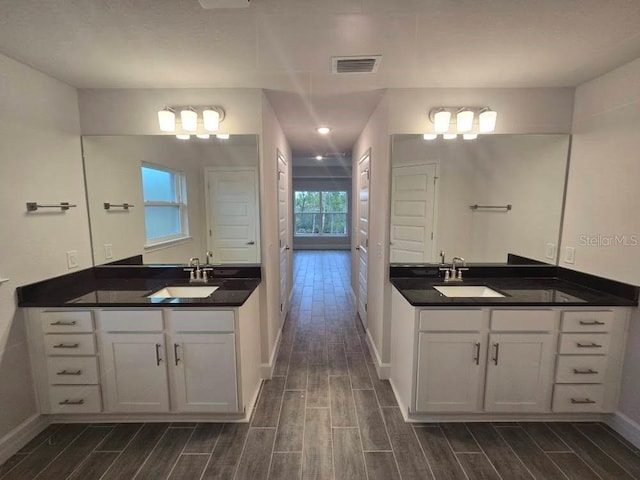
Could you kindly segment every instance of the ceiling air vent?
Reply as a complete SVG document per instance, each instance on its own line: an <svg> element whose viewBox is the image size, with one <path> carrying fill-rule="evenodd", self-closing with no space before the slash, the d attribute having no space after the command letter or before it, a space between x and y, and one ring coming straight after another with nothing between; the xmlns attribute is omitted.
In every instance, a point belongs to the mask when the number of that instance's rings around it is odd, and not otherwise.
<svg viewBox="0 0 640 480"><path fill-rule="evenodd" d="M377 70L381 61L382 55L373 55L371 56L361 56L339 57L332 57L332 72L340 74L353 73L375 73Z"/></svg>

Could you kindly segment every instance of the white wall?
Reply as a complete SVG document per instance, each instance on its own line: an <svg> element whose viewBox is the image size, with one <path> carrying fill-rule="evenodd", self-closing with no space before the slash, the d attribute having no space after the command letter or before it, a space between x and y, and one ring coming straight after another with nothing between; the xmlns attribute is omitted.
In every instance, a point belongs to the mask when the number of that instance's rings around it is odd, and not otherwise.
<svg viewBox="0 0 640 480"><path fill-rule="evenodd" d="M254 145L236 145L220 143L213 140L180 140L172 136L139 135L135 136L85 136L83 141L93 247L96 265L144 253L144 263L187 263L190 257L199 257L203 262L207 248L204 168L218 166L232 167L245 166L258 167L257 137L243 141ZM145 238L144 214L140 167L144 163L167 167L184 173L186 178L189 231L190 239L151 249L144 250ZM119 209L108 211L103 208L104 201L115 203L129 202L135 206L127 211ZM113 259L105 259L104 244L112 244Z"/></svg>
<svg viewBox="0 0 640 480"><path fill-rule="evenodd" d="M640 58L576 88L572 149L562 241L562 247L575 247L575 264L567 264L561 254L561 266L633 284L640 285L640 247L633 239L640 240L640 190L638 183L640 174ZM626 355L620 411L640 424L640 315L636 309L632 318ZM608 239L617 234L624 244L614 245ZM585 235L601 245L587 245L590 241Z"/></svg>
<svg viewBox="0 0 640 480"><path fill-rule="evenodd" d="M129 135L162 134L158 127L157 111L167 106L195 106L218 105L226 111L226 117L220 125L220 131L232 134L259 134L261 127L261 96L263 92L259 89L228 88L224 89L82 89L78 91L82 135Z"/></svg>
<svg viewBox="0 0 640 480"><path fill-rule="evenodd" d="M81 158L79 117L76 90L4 56L0 55L0 159L0 203L2 207L0 237L0 277L10 277L10 282L0 285L0 406L0 437L36 412L22 315L16 312L15 287L68 273L66 251L77 250L79 266L73 271L92 266ZM79 205L64 213L47 210L26 214L26 201L53 203L64 201Z"/></svg>
<svg viewBox="0 0 640 480"><path fill-rule="evenodd" d="M352 205L357 206L359 194L358 187L358 163L366 153L370 150L369 217L369 240L368 259L367 328L382 363L389 362L390 338L390 297L390 284L388 278L389 255L388 248L390 206L389 202L390 154L390 141L388 120L389 116L389 98L386 94L372 115L353 148L352 158L353 184ZM358 257L356 248L358 240L358 216L357 207L354 208L352 232L352 290L358 293Z"/></svg>
<svg viewBox="0 0 640 480"><path fill-rule="evenodd" d="M262 256L263 276L261 295L262 306L261 312L267 316L262 323L263 327L261 339L262 343L262 363L266 364L274 359L276 343L280 328L279 322L280 316L280 269L278 204L277 151L281 152L287 164L287 196L290 196L292 179L291 170L291 151L279 121L266 96L263 93L261 101L262 112L260 117L262 121L262 132L260 140L260 163L261 177L260 182ZM289 249L288 258L288 279L287 292L291 291L292 281L292 255ZM292 245L292 236L290 228L288 234L288 245ZM290 211L287 218L291 218Z"/></svg>

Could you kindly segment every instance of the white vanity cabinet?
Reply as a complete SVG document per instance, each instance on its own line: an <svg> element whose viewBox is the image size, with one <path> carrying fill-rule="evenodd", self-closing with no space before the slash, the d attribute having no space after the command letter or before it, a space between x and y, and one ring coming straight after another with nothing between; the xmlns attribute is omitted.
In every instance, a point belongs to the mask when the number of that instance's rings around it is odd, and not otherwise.
<svg viewBox="0 0 640 480"><path fill-rule="evenodd" d="M428 421L448 418L452 415L470 419L490 416L496 419L521 415L523 419L570 413L603 413L616 411L629 311L627 307L494 307L488 306L414 307L394 288L392 292L392 313L390 381L402 410L410 417Z"/></svg>
<svg viewBox="0 0 640 480"><path fill-rule="evenodd" d="M248 415L254 406L261 382L260 365L260 334L258 289L242 306L234 308L184 307L65 309L28 309L27 317L32 365L42 414L70 413L98 414L86 420L99 421L103 414L161 414L169 419L183 413ZM69 324L62 326L60 319Z"/></svg>

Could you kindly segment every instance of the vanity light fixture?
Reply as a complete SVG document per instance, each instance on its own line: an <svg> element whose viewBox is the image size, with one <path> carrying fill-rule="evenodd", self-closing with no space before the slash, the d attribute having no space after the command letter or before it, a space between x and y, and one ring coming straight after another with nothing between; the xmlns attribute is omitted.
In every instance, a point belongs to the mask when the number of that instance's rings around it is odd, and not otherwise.
<svg viewBox="0 0 640 480"><path fill-rule="evenodd" d="M445 140L450 140L455 139L457 138L457 134L453 133L446 133L442 135Z"/></svg>
<svg viewBox="0 0 640 480"><path fill-rule="evenodd" d="M480 133L487 133L495 131L497 116L497 112L493 111L488 106L480 110L479 115L478 128Z"/></svg>
<svg viewBox="0 0 640 480"><path fill-rule="evenodd" d="M324 157L322 155L318 155L314 158L319 161L323 159Z"/></svg>
<svg viewBox="0 0 640 480"><path fill-rule="evenodd" d="M224 119L224 110L220 107L206 107L202 112L203 119L203 123L205 130L212 132L218 132L220 122Z"/></svg>
<svg viewBox="0 0 640 480"><path fill-rule="evenodd" d="M436 109L433 115L434 131L437 133L443 133L448 131L451 117L451 112L444 109L444 108Z"/></svg>
<svg viewBox="0 0 640 480"><path fill-rule="evenodd" d="M330 128L325 126L321 126L316 129L319 134L324 135L328 135L330 132Z"/></svg>
<svg viewBox="0 0 640 480"><path fill-rule="evenodd" d="M190 139L190 135L188 134L177 134L176 137L177 139L184 140L188 140Z"/></svg>
<svg viewBox="0 0 640 480"><path fill-rule="evenodd" d="M462 107L464 108L459 109L456 115L456 121L457 129L458 133L463 133L471 131L473 127L474 113L472 110Z"/></svg>
<svg viewBox="0 0 640 480"><path fill-rule="evenodd" d="M176 127L176 117L175 112L171 107L166 107L158 112L158 117L159 127L161 131L166 132L174 132Z"/></svg>
<svg viewBox="0 0 640 480"><path fill-rule="evenodd" d="M182 129L189 132L197 132L197 126L198 116L196 111L191 107L180 110L180 114Z"/></svg>
<svg viewBox="0 0 640 480"><path fill-rule="evenodd" d="M463 134L463 139L466 140L473 140L477 139L478 135L477 133L467 133Z"/></svg>
<svg viewBox="0 0 640 480"><path fill-rule="evenodd" d="M196 134L196 137L200 139L204 139L205 140L210 138L210 134Z"/></svg>
<svg viewBox="0 0 640 480"><path fill-rule="evenodd" d="M430 110L428 116L433 126L434 133L443 133L448 132L460 134L469 133L489 133L495 131L497 116L497 112L486 106L472 106L468 107L435 107ZM452 124L452 117L455 113L455 124Z"/></svg>
<svg viewBox="0 0 640 480"><path fill-rule="evenodd" d="M423 139L429 141L434 140L436 139L438 135L434 133L427 133L423 134Z"/></svg>
<svg viewBox="0 0 640 480"><path fill-rule="evenodd" d="M224 140L226 140L230 138L230 134L226 133L220 133L216 134L217 139Z"/></svg>

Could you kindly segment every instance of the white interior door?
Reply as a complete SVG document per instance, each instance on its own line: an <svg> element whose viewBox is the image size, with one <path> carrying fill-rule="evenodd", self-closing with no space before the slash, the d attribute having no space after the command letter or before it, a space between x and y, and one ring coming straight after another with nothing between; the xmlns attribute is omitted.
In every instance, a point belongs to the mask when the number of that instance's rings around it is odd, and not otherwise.
<svg viewBox="0 0 640 480"><path fill-rule="evenodd" d="M280 327L284 324L288 310L289 292L288 283L289 260L288 229L289 220L288 211L288 177L287 162L282 154L279 150L277 154L278 172L278 209L279 227L280 267Z"/></svg>
<svg viewBox="0 0 640 480"><path fill-rule="evenodd" d="M390 263L421 263L433 261L435 188L437 172L435 163L411 166L400 166L392 168L392 192L390 245Z"/></svg>
<svg viewBox="0 0 640 480"><path fill-rule="evenodd" d="M358 165L358 222L357 241L358 263L358 314L363 325L366 329L367 319L367 275L368 253L369 210L369 191L370 169L370 155L368 152L360 161Z"/></svg>
<svg viewBox="0 0 640 480"><path fill-rule="evenodd" d="M213 263L259 263L259 246L257 170L253 168L207 168L206 172L207 188L208 234L208 249L213 251Z"/></svg>

